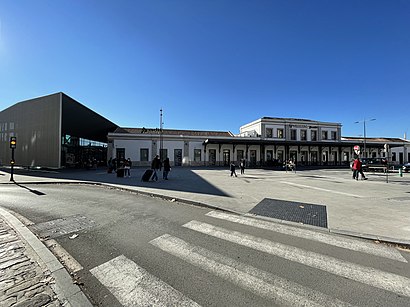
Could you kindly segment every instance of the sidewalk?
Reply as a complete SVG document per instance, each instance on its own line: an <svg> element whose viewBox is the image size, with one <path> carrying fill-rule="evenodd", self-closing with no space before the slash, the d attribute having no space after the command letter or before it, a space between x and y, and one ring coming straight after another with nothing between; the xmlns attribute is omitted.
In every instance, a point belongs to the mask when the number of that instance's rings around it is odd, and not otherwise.
<svg viewBox="0 0 410 307"><path fill-rule="evenodd" d="M86 298L77 285L74 285L69 274L48 249L17 218L4 209L0 208L0 268L1 272L0 277L0 306L27 307L45 306L46 307L69 306L92 306Z"/></svg>
<svg viewBox="0 0 410 307"><path fill-rule="evenodd" d="M29 254L23 242L16 233L5 221L0 215L0 269L5 272L0 275L0 286L1 284L0 298L1 306L61 306L52 289L51 285L54 281L50 273L47 269L41 267Z"/></svg>
<svg viewBox="0 0 410 307"><path fill-rule="evenodd" d="M14 180L23 187L29 189L35 184L50 183L78 183L83 182L107 185L146 194L189 203L196 203L241 214L246 214L262 201L268 199L297 202L326 206L328 227L329 231L372 239L406 244L410 244L410 173L401 177L397 174L390 174L387 184L385 174L367 173L368 181L353 181L349 170L310 170L294 172L277 171L258 169L247 169L244 175L240 175L236 178L229 176L229 170L221 168L173 168L167 181L161 179L157 182L140 182L144 169L140 168L133 168L131 172L131 178L119 178L114 174L108 174L105 169L82 171L69 171L47 172L29 171L15 173ZM9 183L10 174L0 171L0 185Z"/></svg>

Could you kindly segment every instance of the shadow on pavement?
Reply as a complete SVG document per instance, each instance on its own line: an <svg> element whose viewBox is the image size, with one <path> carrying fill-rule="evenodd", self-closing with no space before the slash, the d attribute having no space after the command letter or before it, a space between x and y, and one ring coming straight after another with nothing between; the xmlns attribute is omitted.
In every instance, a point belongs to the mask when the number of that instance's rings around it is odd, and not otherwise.
<svg viewBox="0 0 410 307"><path fill-rule="evenodd" d="M15 184L20 187L27 190L32 193L37 195L40 196L46 195L46 194L40 191L39 191L32 189L29 188L18 183L14 181Z"/></svg>
<svg viewBox="0 0 410 307"><path fill-rule="evenodd" d="M170 173L167 180L162 180L162 172L158 172L159 181L153 182L142 182L141 178L146 168L135 168L131 169L131 177L117 177L116 173L107 173L106 168L101 168L90 170L67 169L61 170L33 170L23 169L15 170L15 175L34 176L32 177L42 178L42 181L47 178L85 181L125 185L133 187L141 187L162 190L168 190L195 193L206 194L218 196L231 197L231 196L199 176L189 168L175 167Z"/></svg>

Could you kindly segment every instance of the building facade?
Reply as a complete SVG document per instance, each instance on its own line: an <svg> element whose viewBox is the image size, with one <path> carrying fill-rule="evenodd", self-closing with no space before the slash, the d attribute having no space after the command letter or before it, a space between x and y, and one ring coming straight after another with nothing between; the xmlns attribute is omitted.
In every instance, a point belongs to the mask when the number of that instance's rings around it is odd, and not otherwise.
<svg viewBox="0 0 410 307"><path fill-rule="evenodd" d="M108 153L110 158L131 159L134 166L149 166L153 157L158 154L163 159L168 156L173 166L227 166L231 161L236 163L245 158L249 167L270 167L283 164L287 160L293 160L299 165L341 166L348 165L355 155L354 147L361 144L364 139L354 138L345 138L341 136L341 123L323 122L301 119L264 117L240 127L240 132L237 136L229 132L161 129L132 128L119 128L112 133L108 133ZM401 139L391 138L366 138L366 150L361 146L361 156L372 157L385 157L389 154L384 152L384 145L389 144L391 157L395 151L399 152L406 142Z"/></svg>
<svg viewBox="0 0 410 307"><path fill-rule="evenodd" d="M366 138L342 137L341 123L315 121L307 119L263 117L240 127L239 135L235 135L228 131L207 131L135 128L121 128L65 94L61 92L20 102L0 112L0 165L8 165L11 159L11 151L9 145L10 137L17 137L17 147L15 151L15 161L18 166L59 168L66 167L84 167L91 160L97 160L98 164L105 165L108 158L131 159L134 166L148 167L157 153L162 159L169 157L173 166L222 166L245 159L250 167L271 167L282 164L289 159L300 165L339 166L348 165L355 155L354 147L359 145L361 157L386 157L391 161L398 164L410 162L410 143L406 139L392 138ZM384 149L386 143L390 148L387 153Z"/></svg>
<svg viewBox="0 0 410 307"><path fill-rule="evenodd" d="M10 137L17 137L17 146L15 151L16 166L58 168L76 166L82 166L86 160L94 159L105 164L107 153L106 137L108 132L113 131L117 128L115 124L61 92L20 102L0 112L0 164L8 165L11 159L11 151L9 145Z"/></svg>
<svg viewBox="0 0 410 307"><path fill-rule="evenodd" d="M195 166L208 165L207 160L220 161L216 156L210 157L204 150L204 141L210 137L223 140L228 139L234 136L231 132L207 131L179 130L165 129L161 130L157 128L152 129L140 128L118 128L112 133L108 133L108 154L109 158L126 159L130 158L134 166L150 166L152 160L156 155L160 155L161 159L169 158L173 166Z"/></svg>

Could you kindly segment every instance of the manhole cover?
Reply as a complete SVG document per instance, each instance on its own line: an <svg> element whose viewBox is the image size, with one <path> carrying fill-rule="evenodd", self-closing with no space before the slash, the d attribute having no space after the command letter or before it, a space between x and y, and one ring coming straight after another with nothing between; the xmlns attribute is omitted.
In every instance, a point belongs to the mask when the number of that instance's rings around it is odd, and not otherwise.
<svg viewBox="0 0 410 307"><path fill-rule="evenodd" d="M33 231L37 233L40 237L44 238L48 237L49 238L55 238L67 234L80 231L80 230L89 229L97 225L94 221L84 216L78 215L68 217L54 220L42 223L37 224L30 227Z"/></svg>
<svg viewBox="0 0 410 307"><path fill-rule="evenodd" d="M327 228L327 215L326 206L322 205L318 205L305 203L280 200L265 198L258 204L252 209L248 212L255 214L274 218L284 220L306 224Z"/></svg>

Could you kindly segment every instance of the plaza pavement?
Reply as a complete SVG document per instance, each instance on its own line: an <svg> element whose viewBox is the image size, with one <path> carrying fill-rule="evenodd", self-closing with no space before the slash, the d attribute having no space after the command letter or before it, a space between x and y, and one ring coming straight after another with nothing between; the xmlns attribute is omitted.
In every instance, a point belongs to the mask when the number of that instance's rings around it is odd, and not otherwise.
<svg viewBox="0 0 410 307"><path fill-rule="evenodd" d="M244 175L238 173L238 177L231 177L228 168L196 168L174 167L170 173L169 180L163 180L160 173L158 182L142 182L141 178L144 168L132 168L130 178L118 178L115 173L107 173L105 169L89 170L36 171L16 170L13 180L23 188L30 190L34 184L51 183L95 183L161 197L171 200L204 205L242 214L246 214L265 198L299 202L326 206L329 231L384 241L410 244L410 173L405 173L402 178L397 173L389 174L387 184L385 174L377 173L366 173L368 180L353 181L350 169L331 169L299 170L295 173L278 170L247 169ZM0 184L12 184L8 170L2 169L0 173ZM41 186L35 188L41 191Z"/></svg>

